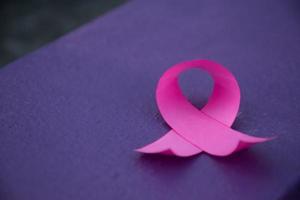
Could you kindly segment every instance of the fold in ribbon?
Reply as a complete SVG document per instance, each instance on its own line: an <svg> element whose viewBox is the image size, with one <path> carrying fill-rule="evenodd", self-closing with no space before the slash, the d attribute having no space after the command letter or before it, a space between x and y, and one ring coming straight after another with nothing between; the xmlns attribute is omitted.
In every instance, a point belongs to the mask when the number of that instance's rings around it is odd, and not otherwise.
<svg viewBox="0 0 300 200"><path fill-rule="evenodd" d="M208 60L194 60L177 64L166 71L160 79L156 91L156 99L161 115L167 123L172 129L165 135L156 141L135 151L146 153L159 153L184 157L191 156L204 152L212 155L221 156L226 156L257 143L259 143L272 139L270 138L261 138L247 135L230 128L236 117L239 108L240 100L240 90L237 82L234 76L225 68L221 65ZM178 81L178 77L182 72L191 68L195 68L207 71L214 81L213 92L209 99L207 104L200 110L192 105L185 97L182 93Z"/></svg>

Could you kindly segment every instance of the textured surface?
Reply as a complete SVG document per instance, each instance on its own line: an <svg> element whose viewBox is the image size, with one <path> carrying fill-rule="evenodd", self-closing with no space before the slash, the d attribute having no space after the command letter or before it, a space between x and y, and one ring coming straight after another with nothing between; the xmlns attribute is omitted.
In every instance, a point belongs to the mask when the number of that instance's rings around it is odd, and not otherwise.
<svg viewBox="0 0 300 200"><path fill-rule="evenodd" d="M99 19L0 70L0 191L1 199L142 199L252 199L261 200L283 198L293 188L300 176L300 167L299 158L300 148L299 99L300 46L299 5L294 1L225 1L202 1L192 0L187 3L180 1L137 1L130 2ZM215 158L204 154L189 159L185 159L156 156L141 156L132 150L148 143L161 136L169 129L160 116L155 103L154 94L157 80L166 69L177 62L195 58L205 58L215 60L225 65L238 79L242 93L240 113L233 127L238 130L254 135L261 136L279 135L278 139L227 158ZM192 71L183 75L181 81L185 93L193 103L199 106L203 105L211 90L212 83L207 75Z"/></svg>

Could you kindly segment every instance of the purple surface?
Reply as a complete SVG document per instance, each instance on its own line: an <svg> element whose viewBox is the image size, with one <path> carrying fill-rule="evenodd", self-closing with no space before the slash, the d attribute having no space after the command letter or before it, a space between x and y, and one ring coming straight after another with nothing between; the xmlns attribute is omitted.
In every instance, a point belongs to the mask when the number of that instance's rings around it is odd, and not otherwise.
<svg viewBox="0 0 300 200"><path fill-rule="evenodd" d="M296 183L300 176L300 165L299 161L300 145L299 103L300 99L299 87L300 57L300 5L295 1L195 1L137 1L130 2L99 19L0 70L0 191L1 199L90 199L157 199L232 199L254 199L259 200L283 198ZM278 139L252 148L227 158L216 158L205 154L187 159L182 159L159 156L142 156L132 150L161 137L169 129L160 116L156 106L154 95L157 80L167 68L178 62L197 58L213 59L227 66L235 75L239 81L242 93L240 114L233 128L258 136L279 135ZM202 106L209 93L213 84L206 74L189 72L181 76L182 87L191 101Z"/></svg>

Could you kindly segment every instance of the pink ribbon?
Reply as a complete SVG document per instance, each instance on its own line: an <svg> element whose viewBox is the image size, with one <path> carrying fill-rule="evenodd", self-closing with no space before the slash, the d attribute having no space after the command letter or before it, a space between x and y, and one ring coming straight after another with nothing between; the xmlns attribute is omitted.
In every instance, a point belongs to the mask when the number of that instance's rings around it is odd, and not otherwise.
<svg viewBox="0 0 300 200"><path fill-rule="evenodd" d="M160 79L156 91L156 99L160 112L164 119L172 129L165 135L156 141L137 150L138 152L147 153L158 153L185 157L197 154L203 151L209 154L219 156L226 156L257 143L264 142L273 138L261 138L247 135L230 128L236 117L239 108L240 100L240 90L237 82L234 76L225 68L221 65L211 61L205 60L194 60L177 64L167 70ZM206 105L200 110L193 106L185 97L182 93L178 83L178 77L182 72L192 68L202 69L210 74L214 81L214 85L213 92Z"/></svg>

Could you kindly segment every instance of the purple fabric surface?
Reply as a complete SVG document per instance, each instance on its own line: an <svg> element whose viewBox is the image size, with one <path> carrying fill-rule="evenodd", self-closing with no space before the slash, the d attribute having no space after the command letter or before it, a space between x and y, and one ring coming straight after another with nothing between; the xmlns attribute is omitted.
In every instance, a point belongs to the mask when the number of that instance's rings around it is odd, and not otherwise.
<svg viewBox="0 0 300 200"><path fill-rule="evenodd" d="M157 199L232 199L254 199L259 200L283 198L299 179L300 173L299 155L300 151L299 117L300 53L300 4L295 1L221 1L199 0L184 1L176 0L154 1L129 1L123 6L35 52L7 66L0 70L0 199L45 199L129 199ZM240 112L233 128L253 135L264 136L279 135L276 140L260 145L226 158L211 157L205 154L187 159L159 156L142 156L132 150L154 140L166 133L169 129L159 114L154 97L157 80L167 68L178 62L197 58L213 59L225 65L238 79L242 93ZM213 84L206 74L193 71L183 75L181 80L182 88L191 101L200 106L204 104Z"/></svg>

